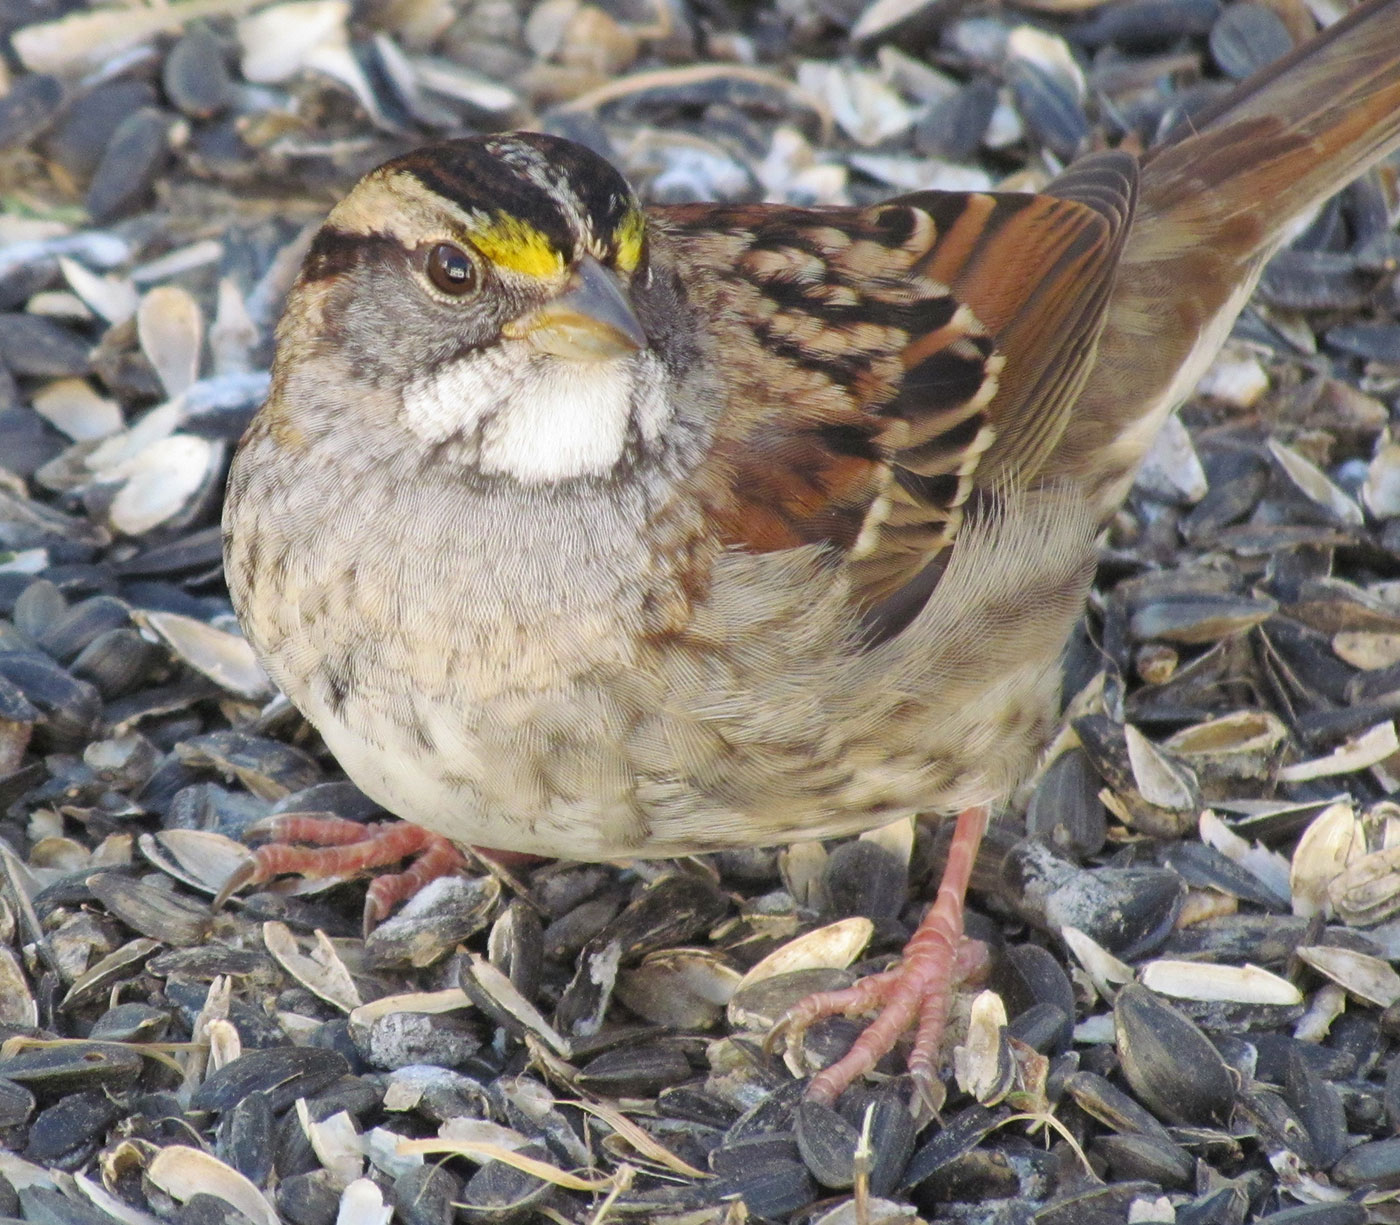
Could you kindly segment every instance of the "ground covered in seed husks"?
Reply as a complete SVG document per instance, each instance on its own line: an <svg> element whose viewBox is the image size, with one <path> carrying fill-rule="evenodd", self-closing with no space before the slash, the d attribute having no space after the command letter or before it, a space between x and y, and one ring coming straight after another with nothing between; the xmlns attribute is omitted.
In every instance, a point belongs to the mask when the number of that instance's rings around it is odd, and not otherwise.
<svg viewBox="0 0 1400 1225"><path fill-rule="evenodd" d="M1388 431L1400 394L1395 165L1348 189L1274 265L1200 394L1164 438L1105 545L1099 587L1067 669L1072 720L1044 774L1009 806L970 926L995 948L986 992L970 994L939 1123L892 1065L832 1111L801 1103L801 1078L850 1040L850 1022L824 1022L791 1048L764 1038L788 1002L892 958L928 901L938 837L906 826L853 842L631 865L552 864L452 881L363 940L360 882L301 897L259 890L212 909L249 824L277 811L374 816L305 726L275 698L238 635L221 581L217 521L229 452L266 387L272 325L315 221L360 172L433 135L531 125L585 141L614 159L647 198L863 202L918 187L1037 186L1078 151L1151 136L1333 15L1332 0L1033 0L1003 8L925 0L625 0L178 0L152 7L9 0L0 13L0 871L0 1217L50 1223L384 1222L894 1222L1352 1225L1400 1219L1400 805L1400 448Z"/></svg>

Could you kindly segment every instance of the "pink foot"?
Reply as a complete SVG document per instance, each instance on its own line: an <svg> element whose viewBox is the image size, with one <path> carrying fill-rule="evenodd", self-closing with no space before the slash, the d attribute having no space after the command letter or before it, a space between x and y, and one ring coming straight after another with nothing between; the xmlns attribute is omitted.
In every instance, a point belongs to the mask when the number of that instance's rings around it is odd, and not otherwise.
<svg viewBox="0 0 1400 1225"><path fill-rule="evenodd" d="M462 870L468 861L452 841L405 821L391 821L366 825L340 818L322 818L290 814L259 822L248 832L273 839L253 850L251 863L228 881L216 902L221 903L240 888L282 875L298 875L312 880L345 877L411 859L404 871L377 874L368 887L364 911L367 929L382 921L396 906L414 895L434 879Z"/></svg>
<svg viewBox="0 0 1400 1225"><path fill-rule="evenodd" d="M799 1034L818 1019L834 1015L878 1014L842 1058L813 1077L807 1089L808 1098L829 1104L887 1054L911 1025L917 1026L908 1065L921 1097L936 1107L941 1101L938 1060L952 998L952 987L986 952L981 945L963 943L963 907L969 878L988 820L988 809L976 806L959 814L937 898L906 946L902 962L896 968L864 978L845 990L815 993L788 1010L773 1032Z"/></svg>

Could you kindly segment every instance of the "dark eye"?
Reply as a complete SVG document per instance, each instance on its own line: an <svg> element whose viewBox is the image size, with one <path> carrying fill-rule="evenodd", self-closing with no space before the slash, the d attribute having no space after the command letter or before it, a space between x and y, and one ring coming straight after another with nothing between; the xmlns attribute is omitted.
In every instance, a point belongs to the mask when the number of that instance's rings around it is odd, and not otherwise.
<svg viewBox="0 0 1400 1225"><path fill-rule="evenodd" d="M461 296L471 292L476 288L478 278L476 266L465 252L453 244L439 243L431 248L427 256L426 272L429 279L438 290L452 296Z"/></svg>

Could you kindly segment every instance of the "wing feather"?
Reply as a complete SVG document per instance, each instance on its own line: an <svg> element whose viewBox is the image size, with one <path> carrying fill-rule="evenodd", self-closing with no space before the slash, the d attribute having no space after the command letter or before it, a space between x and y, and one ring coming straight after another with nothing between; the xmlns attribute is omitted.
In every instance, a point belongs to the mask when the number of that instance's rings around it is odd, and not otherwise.
<svg viewBox="0 0 1400 1225"><path fill-rule="evenodd" d="M728 397L706 477L723 488L711 502L726 545L759 552L824 542L846 554L860 598L868 604L888 599L941 557L954 540L974 490L1029 483L1059 440L1092 361L1134 201L1135 163L1128 155L1107 154L1083 160L1042 194L922 192L870 208L805 209L785 206L674 206L653 211L655 241L704 271L688 289L717 322Z"/></svg>

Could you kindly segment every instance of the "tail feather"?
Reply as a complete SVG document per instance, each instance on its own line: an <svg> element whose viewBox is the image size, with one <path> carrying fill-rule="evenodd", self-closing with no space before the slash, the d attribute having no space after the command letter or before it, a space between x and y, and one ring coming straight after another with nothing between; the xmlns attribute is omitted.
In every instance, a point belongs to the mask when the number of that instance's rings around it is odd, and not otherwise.
<svg viewBox="0 0 1400 1225"><path fill-rule="evenodd" d="M1137 211L1127 239L1093 370L1047 472L1083 484L1104 518L1117 508L1163 419L1190 393L1250 295L1264 264L1320 203L1400 146L1400 0L1369 0L1325 32L1247 81L1195 120L1193 133L1149 153L1143 160Z"/></svg>

